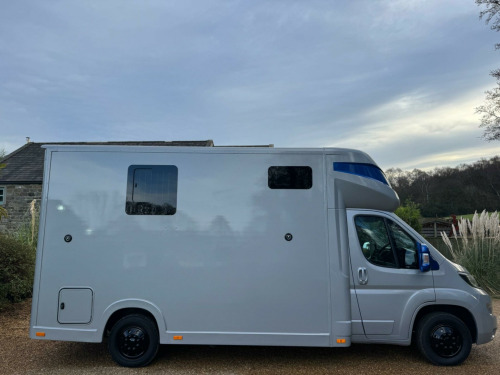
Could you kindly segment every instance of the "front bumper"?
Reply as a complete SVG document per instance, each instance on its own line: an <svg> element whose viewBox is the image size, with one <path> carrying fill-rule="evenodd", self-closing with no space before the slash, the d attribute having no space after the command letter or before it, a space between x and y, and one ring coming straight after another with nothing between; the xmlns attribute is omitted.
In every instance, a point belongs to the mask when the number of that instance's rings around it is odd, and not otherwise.
<svg viewBox="0 0 500 375"><path fill-rule="evenodd" d="M497 328L497 317L486 307L488 304L491 306L491 301L490 297L486 295L485 298L481 298L478 306L481 310L476 314L477 332L477 345L484 344L493 340L495 336Z"/></svg>

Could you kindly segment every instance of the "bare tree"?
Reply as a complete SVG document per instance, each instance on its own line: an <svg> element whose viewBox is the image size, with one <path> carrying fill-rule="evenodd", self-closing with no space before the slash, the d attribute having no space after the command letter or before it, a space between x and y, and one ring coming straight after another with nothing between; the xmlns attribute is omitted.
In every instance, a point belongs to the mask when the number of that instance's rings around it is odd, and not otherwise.
<svg viewBox="0 0 500 375"><path fill-rule="evenodd" d="M486 24L489 24L491 29L495 31L500 31L500 0L474 0L478 6L484 6L479 15L480 19L485 19ZM500 49L500 43L495 44L496 49Z"/></svg>
<svg viewBox="0 0 500 375"><path fill-rule="evenodd" d="M497 79L497 86L491 90L486 91L486 96L484 104L476 108L476 113L481 114L481 122L480 127L484 128L483 138L489 141L500 140L500 69L492 71L490 75Z"/></svg>
<svg viewBox="0 0 500 375"><path fill-rule="evenodd" d="M500 69L496 69L489 74L497 80L497 86L491 90L486 91L486 97L485 104L476 108L476 113L482 114L480 127L485 128L483 138L489 141L500 140ZM475 0L476 4L483 7L479 15L480 19L485 19L486 24L490 25L490 28L495 31L500 31L500 0ZM495 45L495 49L500 49L500 42Z"/></svg>

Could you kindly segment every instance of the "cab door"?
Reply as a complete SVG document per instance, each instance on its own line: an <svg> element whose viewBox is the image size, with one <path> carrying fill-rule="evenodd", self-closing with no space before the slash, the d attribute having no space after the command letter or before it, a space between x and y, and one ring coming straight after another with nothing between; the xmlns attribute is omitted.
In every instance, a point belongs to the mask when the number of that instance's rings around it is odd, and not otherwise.
<svg viewBox="0 0 500 375"><path fill-rule="evenodd" d="M432 271L426 272L420 272L418 263L417 241L396 217L383 212L364 210L348 210L347 214L352 277L351 286L351 294L356 296L361 316L364 333L368 339L383 341L393 341L406 340L410 338L410 325L414 312L422 305L435 300Z"/></svg>

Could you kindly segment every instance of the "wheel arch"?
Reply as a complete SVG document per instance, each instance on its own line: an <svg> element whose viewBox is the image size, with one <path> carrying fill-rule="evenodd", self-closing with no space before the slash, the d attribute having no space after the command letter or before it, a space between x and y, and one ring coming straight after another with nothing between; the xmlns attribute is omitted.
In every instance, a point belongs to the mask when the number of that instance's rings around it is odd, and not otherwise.
<svg viewBox="0 0 500 375"><path fill-rule="evenodd" d="M433 304L424 306L418 311L413 322L411 334L412 334L412 340L415 336L415 332L419 322L422 318L430 313L437 312L443 312L451 314L463 321L470 331L473 343L476 343L477 339L477 326L474 318L472 314L469 310L464 307L456 305L443 305L439 304L435 305Z"/></svg>
<svg viewBox="0 0 500 375"><path fill-rule="evenodd" d="M116 302L111 305L104 311L103 318L104 325L102 331L102 337L107 336L115 323L125 316L135 314L140 314L145 316L152 320L158 331L160 342L163 342L166 330L166 326L165 321L161 312L157 306L150 302L142 300L137 300L124 300Z"/></svg>

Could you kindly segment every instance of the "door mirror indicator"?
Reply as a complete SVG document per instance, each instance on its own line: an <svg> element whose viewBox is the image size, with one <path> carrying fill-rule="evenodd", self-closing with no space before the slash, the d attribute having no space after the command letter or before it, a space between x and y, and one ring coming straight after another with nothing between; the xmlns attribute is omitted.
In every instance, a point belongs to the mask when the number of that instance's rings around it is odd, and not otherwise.
<svg viewBox="0 0 500 375"><path fill-rule="evenodd" d="M429 250L426 244L418 244L419 262L419 267L421 272L426 272L430 270L431 266L431 259Z"/></svg>

